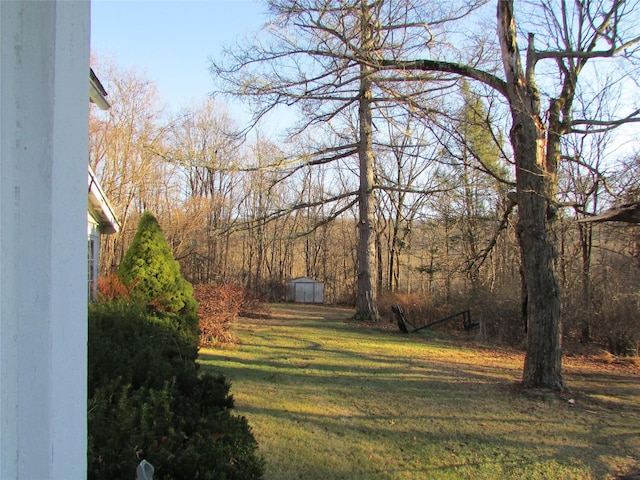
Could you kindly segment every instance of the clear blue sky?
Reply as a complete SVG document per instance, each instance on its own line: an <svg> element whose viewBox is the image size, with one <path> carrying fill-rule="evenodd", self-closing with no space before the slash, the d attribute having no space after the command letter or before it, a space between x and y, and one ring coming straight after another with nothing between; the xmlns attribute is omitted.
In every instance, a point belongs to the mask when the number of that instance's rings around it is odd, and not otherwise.
<svg viewBox="0 0 640 480"><path fill-rule="evenodd" d="M156 83L161 100L174 110L195 100L203 99L212 89L212 79L208 70L210 57L217 57L223 44L231 44L246 34L256 31L266 22L266 7L263 2L246 0L203 0L197 1L175 0L170 1L152 0L125 1L120 0L91 0L91 51L97 55L111 57L124 69L135 67ZM100 70L97 64L96 73L100 78Z"/></svg>

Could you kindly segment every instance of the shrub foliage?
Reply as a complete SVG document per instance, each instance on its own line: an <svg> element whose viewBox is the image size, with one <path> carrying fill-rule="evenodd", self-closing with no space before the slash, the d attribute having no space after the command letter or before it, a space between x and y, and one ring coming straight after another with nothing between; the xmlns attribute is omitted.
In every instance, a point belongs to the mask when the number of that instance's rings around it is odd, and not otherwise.
<svg viewBox="0 0 640 480"><path fill-rule="evenodd" d="M131 288L126 286L116 272L110 272L107 276L99 277L97 286L99 298L102 301L111 300L117 298L131 298Z"/></svg>
<svg viewBox="0 0 640 480"><path fill-rule="evenodd" d="M155 306L160 309L176 313L197 314L197 304L193 296L193 290L191 284L185 280L180 271L180 264L174 259L169 245L155 217L147 210L140 219L135 236L118 269L118 274L124 285L131 289L131 294L139 300Z"/></svg>
<svg viewBox="0 0 640 480"><path fill-rule="evenodd" d="M196 361L197 340L176 314L168 312L150 312L143 305L117 300L91 306L89 314L89 406L88 415L89 479L133 478L136 466L143 458L155 466L157 479L261 479L263 463L257 452L257 444L245 418L232 415L233 397L229 394L230 384L224 377L202 374Z"/></svg>
<svg viewBox="0 0 640 480"><path fill-rule="evenodd" d="M199 306L198 311L200 331L200 344L210 346L219 343L227 343L234 342L235 338L232 331L232 326L242 308L244 299L244 293L242 289L233 285L197 284L194 287L194 294Z"/></svg>
<svg viewBox="0 0 640 480"><path fill-rule="evenodd" d="M226 377L201 373L197 361L199 334L196 302L191 285L185 280L153 215L146 212L140 221L138 231L115 277L102 283L102 303L91 305L89 311L88 420L88 477L97 480L133 478L138 463L144 458L155 467L155 479L251 480L261 478L264 464L257 451L257 444L245 418L231 414L234 403Z"/></svg>

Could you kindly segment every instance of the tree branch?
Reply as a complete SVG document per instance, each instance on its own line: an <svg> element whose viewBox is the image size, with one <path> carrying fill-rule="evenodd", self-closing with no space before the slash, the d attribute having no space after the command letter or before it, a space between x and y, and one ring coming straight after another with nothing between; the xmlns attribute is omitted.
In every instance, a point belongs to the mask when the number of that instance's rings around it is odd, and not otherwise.
<svg viewBox="0 0 640 480"><path fill-rule="evenodd" d="M572 128L572 132L577 133L598 133L614 129L625 124L640 122L640 109L635 110L635 111L623 118L610 120L580 119L571 121L571 126L582 125L605 127L600 129L590 130L584 130Z"/></svg>
<svg viewBox="0 0 640 480"><path fill-rule="evenodd" d="M399 60L385 60L383 59L370 66L384 70L384 69L407 70L418 70L435 72L450 73L477 80L487 85L496 90L507 98L507 86L506 82L495 75L485 71L477 69L472 66L451 62L422 59L424 60L403 61Z"/></svg>
<svg viewBox="0 0 640 480"><path fill-rule="evenodd" d="M474 270L478 271L486 260L489 254L495 246L501 232L507 227L510 214L517 203L516 196L514 195L507 195L507 205L497 229L489 243L483 251L470 261L466 270L469 271Z"/></svg>

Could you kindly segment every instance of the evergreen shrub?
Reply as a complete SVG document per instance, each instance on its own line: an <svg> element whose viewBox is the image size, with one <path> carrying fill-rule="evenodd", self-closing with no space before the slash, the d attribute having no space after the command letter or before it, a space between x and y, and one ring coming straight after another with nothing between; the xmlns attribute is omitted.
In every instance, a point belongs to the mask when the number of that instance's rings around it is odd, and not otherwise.
<svg viewBox="0 0 640 480"><path fill-rule="evenodd" d="M197 315L197 303L194 298L192 285L185 280L180 271L179 263L174 259L169 245L155 217L147 210L139 221L135 236L118 269L118 275L122 281L131 291L131 295L141 301L160 309L189 316Z"/></svg>
<svg viewBox="0 0 640 480"><path fill-rule="evenodd" d="M234 403L227 378L202 373L197 362L199 333L196 301L190 284L184 279L155 218L147 211L140 221L135 238L118 271L119 280L114 278L104 283L102 302L89 306L88 376L88 478L97 480L134 479L137 464L144 458L155 467L154 479L250 480L262 478L264 463L257 451L257 443L245 418L231 413Z"/></svg>
<svg viewBox="0 0 640 480"><path fill-rule="evenodd" d="M233 397L229 393L230 385L225 377L202 374L196 361L197 351L196 339L183 325L180 316L174 313L149 310L143 305L120 299L92 305L89 312L89 353L88 466L90 479L102 480L134 477L137 464L144 458L156 468L155 479L227 479L246 480L262 478L263 466L251 429L244 417L232 415Z"/></svg>

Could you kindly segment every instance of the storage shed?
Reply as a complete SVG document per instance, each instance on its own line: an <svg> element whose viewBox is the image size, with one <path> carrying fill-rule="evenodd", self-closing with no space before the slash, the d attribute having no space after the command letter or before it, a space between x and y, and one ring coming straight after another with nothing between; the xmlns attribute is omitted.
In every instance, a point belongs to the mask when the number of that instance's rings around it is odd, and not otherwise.
<svg viewBox="0 0 640 480"><path fill-rule="evenodd" d="M286 285L286 291L285 298L287 302L306 303L323 303L323 283L317 281L306 277L300 277L290 280Z"/></svg>

